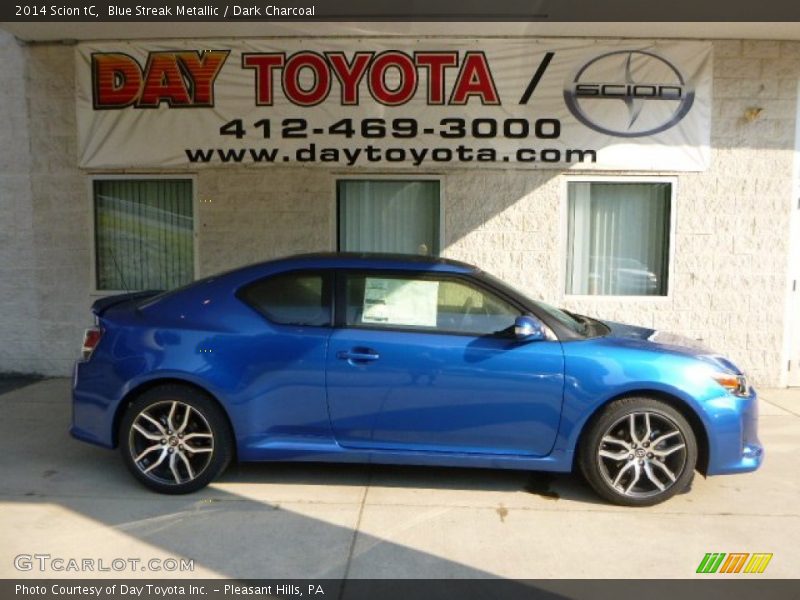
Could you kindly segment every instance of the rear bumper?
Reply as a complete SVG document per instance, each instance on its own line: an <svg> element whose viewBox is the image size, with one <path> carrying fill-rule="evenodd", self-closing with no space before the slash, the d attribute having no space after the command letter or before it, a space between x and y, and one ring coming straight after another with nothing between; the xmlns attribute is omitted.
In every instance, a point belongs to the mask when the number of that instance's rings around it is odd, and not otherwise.
<svg viewBox="0 0 800 600"><path fill-rule="evenodd" d="M74 368L72 392L72 416L70 430L71 436L79 440L112 449L115 445L113 437L115 407L117 403L111 400L113 396L103 378L92 371L91 362L77 361Z"/></svg>
<svg viewBox="0 0 800 600"><path fill-rule="evenodd" d="M758 420L758 399L756 391L751 388L750 396L743 398L728 395L718 403L718 409L714 414L714 421L710 435L710 455L708 475L734 474L754 471L760 467L764 458L764 449L758 438L757 430Z"/></svg>

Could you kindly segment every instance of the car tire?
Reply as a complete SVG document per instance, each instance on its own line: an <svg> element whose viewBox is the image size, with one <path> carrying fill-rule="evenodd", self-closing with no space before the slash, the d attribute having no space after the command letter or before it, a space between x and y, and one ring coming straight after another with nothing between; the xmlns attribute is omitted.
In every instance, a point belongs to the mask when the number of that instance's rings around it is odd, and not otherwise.
<svg viewBox="0 0 800 600"><path fill-rule="evenodd" d="M689 488L693 477L698 455L697 443L692 427L681 413L664 401L645 397L627 397L612 402L591 420L578 450L578 461L580 469L590 486L603 498L613 503L626 506L650 506L660 503Z"/></svg>
<svg viewBox="0 0 800 600"><path fill-rule="evenodd" d="M226 415L213 399L198 389L180 385L164 385L146 391L129 405L121 420L118 440L124 462L133 475L148 488L164 494L187 494L203 488L222 473L232 460L234 451L233 437Z"/></svg>

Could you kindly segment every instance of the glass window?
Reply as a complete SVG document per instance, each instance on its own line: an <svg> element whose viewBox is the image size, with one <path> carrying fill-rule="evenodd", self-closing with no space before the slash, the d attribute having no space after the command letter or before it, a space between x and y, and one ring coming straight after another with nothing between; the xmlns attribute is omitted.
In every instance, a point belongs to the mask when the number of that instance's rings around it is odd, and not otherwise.
<svg viewBox="0 0 800 600"><path fill-rule="evenodd" d="M338 250L343 251L438 255L440 250L439 229L440 199L439 182L434 180L348 180L338 180L337 192L338 214Z"/></svg>
<svg viewBox="0 0 800 600"><path fill-rule="evenodd" d="M480 335L494 334L512 328L521 311L504 300L487 291L457 279L441 278L407 278L382 275L353 275L348 277L346 289L346 310L345 321L348 326L365 326L394 327L402 329L417 329Z"/></svg>
<svg viewBox="0 0 800 600"><path fill-rule="evenodd" d="M192 181L187 179L170 180L164 179L94 180L94 211L96 271L96 289L101 290L122 290L169 289L191 282L194 276L194 262Z"/></svg>
<svg viewBox="0 0 800 600"><path fill-rule="evenodd" d="M626 182L620 183L588 182L568 182L568 227L566 293L580 295L663 296L667 294L670 235L671 183L662 182Z"/></svg>
<svg viewBox="0 0 800 600"><path fill-rule="evenodd" d="M275 323L289 325L318 326L330 326L331 319L330 295L326 278L317 273L286 273L263 279L244 288L240 295L242 299Z"/></svg>

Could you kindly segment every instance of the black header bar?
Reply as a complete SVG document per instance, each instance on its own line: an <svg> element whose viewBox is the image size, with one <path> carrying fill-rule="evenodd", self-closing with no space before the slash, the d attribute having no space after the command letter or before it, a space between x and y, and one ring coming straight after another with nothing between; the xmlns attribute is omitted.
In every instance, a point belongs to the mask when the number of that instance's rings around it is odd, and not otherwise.
<svg viewBox="0 0 800 600"><path fill-rule="evenodd" d="M713 574L706 580L525 580L487 579L421 580L261 580L78 579L0 580L0 597L4 599L57 600L118 600L135 598L139 600L222 600L279 598L286 600L451 600L639 600L643 598L650 600L749 600L788 600L797 598L797 581L756 579L751 574L735 579L714 578Z"/></svg>
<svg viewBox="0 0 800 600"><path fill-rule="evenodd" d="M794 0L673 0L667 3L636 0L469 0L185 0L13 0L0 4L0 21L19 22L88 21L92 22L205 21L245 21L258 22L281 21L368 21L441 22L464 21L528 22L755 22L800 21L800 4Z"/></svg>

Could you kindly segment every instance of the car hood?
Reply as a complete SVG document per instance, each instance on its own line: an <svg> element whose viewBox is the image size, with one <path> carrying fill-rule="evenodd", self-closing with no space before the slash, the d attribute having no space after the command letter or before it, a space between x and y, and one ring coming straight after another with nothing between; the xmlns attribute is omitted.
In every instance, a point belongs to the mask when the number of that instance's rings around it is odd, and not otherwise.
<svg viewBox="0 0 800 600"><path fill-rule="evenodd" d="M741 370L727 358L712 350L698 340L682 335L660 330L611 321L600 321L610 329L608 337L639 341L642 347L654 347L693 357L720 369L737 374L742 374Z"/></svg>

